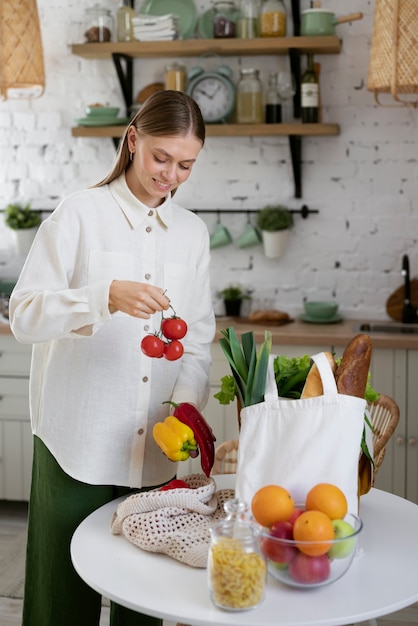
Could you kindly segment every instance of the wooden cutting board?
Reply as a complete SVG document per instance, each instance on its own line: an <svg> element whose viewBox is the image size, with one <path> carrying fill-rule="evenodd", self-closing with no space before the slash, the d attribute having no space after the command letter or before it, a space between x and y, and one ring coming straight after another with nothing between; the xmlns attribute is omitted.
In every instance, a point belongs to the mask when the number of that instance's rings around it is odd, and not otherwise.
<svg viewBox="0 0 418 626"><path fill-rule="evenodd" d="M402 321L402 312L404 300L404 285L402 285L389 297L386 303L386 310L388 315L393 319L397 321ZM411 295L411 302L414 307L418 310L418 279L413 279L410 281L411 289L410 293Z"/></svg>

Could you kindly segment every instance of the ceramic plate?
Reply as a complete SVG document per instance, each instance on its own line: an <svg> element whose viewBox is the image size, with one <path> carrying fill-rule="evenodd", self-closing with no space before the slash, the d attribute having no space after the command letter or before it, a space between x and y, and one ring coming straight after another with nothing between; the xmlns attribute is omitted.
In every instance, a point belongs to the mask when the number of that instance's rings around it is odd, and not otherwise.
<svg viewBox="0 0 418 626"><path fill-rule="evenodd" d="M201 15L198 21L197 29L200 36L205 39L210 39L214 37L213 32L214 9L209 9Z"/></svg>
<svg viewBox="0 0 418 626"><path fill-rule="evenodd" d="M128 118L115 117L97 116L93 116L91 117L83 118L75 120L78 126L90 126L95 127L119 125L123 125L129 122Z"/></svg>
<svg viewBox="0 0 418 626"><path fill-rule="evenodd" d="M343 318L339 315L337 314L325 320L314 318L305 314L304 314L300 316L300 319L305 322L312 323L323 324L327 324L336 323L342 321Z"/></svg>
<svg viewBox="0 0 418 626"><path fill-rule="evenodd" d="M193 0L146 0L141 8L140 13L143 14L159 16L174 13L180 18L178 23L180 35L183 39L187 39L193 36L195 30L197 19L197 10Z"/></svg>

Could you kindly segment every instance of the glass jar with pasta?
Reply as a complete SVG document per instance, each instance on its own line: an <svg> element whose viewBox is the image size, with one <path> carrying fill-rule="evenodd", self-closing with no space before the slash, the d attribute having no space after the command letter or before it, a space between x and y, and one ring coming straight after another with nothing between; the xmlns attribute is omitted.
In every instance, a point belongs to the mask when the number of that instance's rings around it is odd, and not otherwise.
<svg viewBox="0 0 418 626"><path fill-rule="evenodd" d="M225 610L236 611L248 610L256 607L264 600L266 577L267 573L266 562L260 551L258 527L244 517L248 507L242 502L235 499L226 502L224 506L227 517L210 528L211 539L208 560L208 582L210 596L215 606Z"/></svg>
<svg viewBox="0 0 418 626"><path fill-rule="evenodd" d="M286 9L282 0L264 0L261 6L259 21L259 29L260 37L282 37L286 36Z"/></svg>

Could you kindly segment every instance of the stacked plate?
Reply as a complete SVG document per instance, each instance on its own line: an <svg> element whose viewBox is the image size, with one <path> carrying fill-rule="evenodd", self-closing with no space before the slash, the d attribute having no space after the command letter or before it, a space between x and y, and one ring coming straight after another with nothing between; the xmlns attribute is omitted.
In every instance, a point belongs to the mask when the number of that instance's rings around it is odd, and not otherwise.
<svg viewBox="0 0 418 626"><path fill-rule="evenodd" d="M146 0L141 7L140 15L133 19L135 38L144 41L167 39L188 39L194 36L197 20L197 10L194 0ZM144 23L143 24L144 17L155 21L155 25L148 24L148 30L143 29ZM171 22L166 19L170 17L175 19ZM142 24L134 23L138 20L142 20ZM176 34L172 36L171 31L175 30ZM162 20L158 23L158 19Z"/></svg>
<svg viewBox="0 0 418 626"><path fill-rule="evenodd" d="M99 127L104 126L122 125L128 123L128 118L122 117L118 117L119 109L118 107L109 107L98 105L86 107L86 117L75 120L78 126L95 126Z"/></svg>

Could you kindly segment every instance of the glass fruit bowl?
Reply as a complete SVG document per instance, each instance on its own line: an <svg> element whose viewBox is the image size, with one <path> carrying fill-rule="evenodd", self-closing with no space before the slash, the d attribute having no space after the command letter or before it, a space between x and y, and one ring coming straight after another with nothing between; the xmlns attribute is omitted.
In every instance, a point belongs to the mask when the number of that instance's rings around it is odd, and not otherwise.
<svg viewBox="0 0 418 626"><path fill-rule="evenodd" d="M267 560L268 573L275 579L287 585L300 588L312 588L327 585L341 578L348 570L356 553L359 538L363 525L361 519L356 515L348 513L343 520L333 520L335 539L326 541L294 541L292 531L292 524L288 522L278 522L269 529L263 529L260 537L261 551Z"/></svg>

